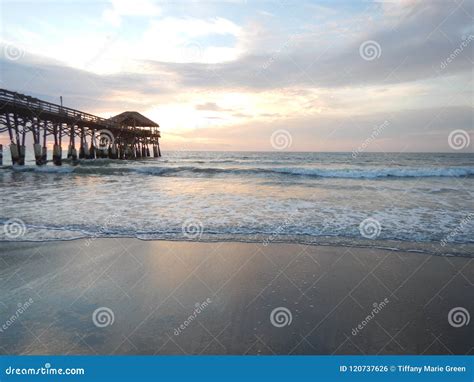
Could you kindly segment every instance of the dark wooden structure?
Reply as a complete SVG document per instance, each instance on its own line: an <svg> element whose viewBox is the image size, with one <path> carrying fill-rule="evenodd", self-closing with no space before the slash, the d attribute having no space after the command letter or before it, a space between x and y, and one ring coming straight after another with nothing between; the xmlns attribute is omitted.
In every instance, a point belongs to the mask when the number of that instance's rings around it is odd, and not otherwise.
<svg viewBox="0 0 474 382"><path fill-rule="evenodd" d="M73 163L77 163L78 159L108 158L115 159L132 159L150 157L150 145L152 148L154 157L161 157L159 142L160 136L159 125L137 112L125 112L111 118L107 119L25 95L0 88L0 133L8 132L10 140L10 151L13 165L24 165L26 148L25 141L27 134L33 134L33 147L37 166L47 164L47 136L53 136L54 140L52 159L54 164L61 165L62 161L63 141L67 139L67 156Z"/></svg>
<svg viewBox="0 0 474 382"><path fill-rule="evenodd" d="M149 129L153 132L157 133L157 135L149 137L145 144L141 146L142 156L150 156L149 146L151 143L153 150L153 157L161 157L161 153L159 145L159 138L161 137L158 129L159 125L146 117L135 111L127 111L115 116L110 118L109 120L114 122L120 125L120 126L129 127L136 130L137 128L144 129Z"/></svg>

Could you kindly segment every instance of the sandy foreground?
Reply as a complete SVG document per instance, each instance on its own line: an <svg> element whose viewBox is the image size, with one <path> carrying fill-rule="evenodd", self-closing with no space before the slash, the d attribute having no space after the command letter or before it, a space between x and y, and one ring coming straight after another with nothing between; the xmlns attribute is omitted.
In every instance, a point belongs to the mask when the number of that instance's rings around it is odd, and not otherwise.
<svg viewBox="0 0 474 382"><path fill-rule="evenodd" d="M270 244L143 241L132 239L91 239L63 242L39 243L0 243L0 353L5 354L473 354L474 286L474 258L446 257L370 249L308 246L293 244Z"/></svg>

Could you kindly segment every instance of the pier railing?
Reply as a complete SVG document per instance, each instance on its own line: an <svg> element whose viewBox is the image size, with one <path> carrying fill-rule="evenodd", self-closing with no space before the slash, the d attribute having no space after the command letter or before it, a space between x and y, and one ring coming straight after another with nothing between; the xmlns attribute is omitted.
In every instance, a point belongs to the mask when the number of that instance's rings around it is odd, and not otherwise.
<svg viewBox="0 0 474 382"><path fill-rule="evenodd" d="M84 123L91 123L95 125L100 125L104 127L114 127L119 128L120 126L116 123L107 119L91 114L49 102L37 99L37 98L4 89L0 89L0 109L3 110L5 109L14 111L21 110L27 110L30 112L40 116L42 114L55 115L61 119L67 118L66 119Z"/></svg>

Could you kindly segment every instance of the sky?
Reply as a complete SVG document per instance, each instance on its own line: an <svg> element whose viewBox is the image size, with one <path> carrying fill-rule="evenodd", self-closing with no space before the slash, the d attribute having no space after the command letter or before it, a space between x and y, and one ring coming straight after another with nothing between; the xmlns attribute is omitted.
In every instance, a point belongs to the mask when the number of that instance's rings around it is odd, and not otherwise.
<svg viewBox="0 0 474 382"><path fill-rule="evenodd" d="M0 87L58 103L61 95L66 106L109 118L126 110L136 110L160 124L163 150L242 150L263 151L275 149L275 137L287 140L284 149L290 151L365 151L440 152L453 151L449 136L454 131L472 143L463 145L459 152L474 152L473 126L474 0L331 1L265 0L190 1L180 0L157 2L149 0L73 1L20 1L0 0ZM0 142L7 143L5 135Z"/></svg>

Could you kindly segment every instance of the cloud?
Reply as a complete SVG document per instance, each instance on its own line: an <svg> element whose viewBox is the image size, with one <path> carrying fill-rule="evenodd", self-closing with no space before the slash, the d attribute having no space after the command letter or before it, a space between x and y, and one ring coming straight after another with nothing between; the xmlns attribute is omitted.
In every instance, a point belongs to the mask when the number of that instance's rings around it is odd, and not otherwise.
<svg viewBox="0 0 474 382"><path fill-rule="evenodd" d="M151 17L161 15L161 8L149 0L134 0L133 2L125 0L110 0L110 6L105 9L102 14L102 20L116 27L120 26L123 17Z"/></svg>
<svg viewBox="0 0 474 382"><path fill-rule="evenodd" d="M63 94L66 106L94 113L104 110L116 111L135 107L141 109L154 105L159 97L174 92L166 77L166 73L157 78L155 73L121 73L109 75L100 75L79 69L63 66L60 62L42 57L26 55L17 61L12 61L6 58L0 59L0 87L30 95L56 103L59 96ZM5 51L5 45L0 44L1 51Z"/></svg>
<svg viewBox="0 0 474 382"><path fill-rule="evenodd" d="M388 29L382 20L372 31L355 35L351 32L337 36L338 40L320 42L324 37L307 34L288 36L273 45L274 52L256 53L257 48L233 61L211 65L199 64L167 64L166 69L178 72L182 86L201 87L232 87L254 89L272 89L302 85L309 87L323 87L368 86L376 84L392 84L466 73L472 69L471 53L474 48L474 43L458 55L446 70L441 70L441 64L465 39L474 34L474 29L471 16L455 3L439 2L418 4L406 15ZM366 41L375 41L381 46L380 57L372 61L367 61L360 55L359 48ZM474 14L474 3L464 4ZM164 64L156 61L158 67Z"/></svg>
<svg viewBox="0 0 474 382"><path fill-rule="evenodd" d="M171 17L166 17L161 19L152 20L134 50L134 56L143 59L152 59L156 61L186 63L213 63L229 61L237 58L241 51L235 46L223 46L210 42L207 38L218 36L229 36L236 40L241 32L241 28L230 20L221 17L205 19L190 17L181 18Z"/></svg>
<svg viewBox="0 0 474 382"><path fill-rule="evenodd" d="M196 105L195 108L196 110L211 111L232 111L232 109L229 109L223 108L219 106L214 102L206 102L208 103L200 104Z"/></svg>

